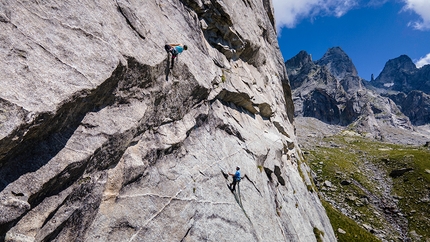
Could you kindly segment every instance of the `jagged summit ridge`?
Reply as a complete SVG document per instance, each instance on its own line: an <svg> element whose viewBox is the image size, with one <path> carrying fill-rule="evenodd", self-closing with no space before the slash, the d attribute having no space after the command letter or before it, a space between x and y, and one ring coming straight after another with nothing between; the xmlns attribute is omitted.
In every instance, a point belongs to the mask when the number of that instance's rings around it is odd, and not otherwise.
<svg viewBox="0 0 430 242"><path fill-rule="evenodd" d="M358 76L358 73L352 61L348 55L339 47L334 47L330 49L324 54L322 58L315 62L317 65L326 66L337 79L342 79L349 75L350 76Z"/></svg>
<svg viewBox="0 0 430 242"><path fill-rule="evenodd" d="M291 69L299 69L306 65L313 64L312 58L311 55L306 52L307 51L301 50L297 55L290 59L286 62L288 67Z"/></svg>
<svg viewBox="0 0 430 242"><path fill-rule="evenodd" d="M426 65L420 68L416 67L411 58L406 55L402 55L390 60L385 64L384 68L377 78L369 83L371 85L377 88L375 90L382 95L391 98L400 108L403 113L406 114L414 125L422 125L430 123L430 71L430 65Z"/></svg>
<svg viewBox="0 0 430 242"><path fill-rule="evenodd" d="M417 69L414 63L407 55L402 55L398 57L390 60L385 64L385 65L382 71L377 78L373 81L371 83L373 86L378 87L397 90L401 90L408 87L407 86L406 80L411 78L410 77Z"/></svg>
<svg viewBox="0 0 430 242"><path fill-rule="evenodd" d="M294 57L286 62L287 70L293 91L293 96L295 107L295 115L299 117L314 117L329 124L346 125L356 128L357 132L380 139L384 138L383 128L387 123L391 126L407 129L412 129L411 124L407 117L402 114L399 115L400 111L392 100L367 89L363 79L359 78L356 70L351 60L341 48L337 47L328 50L326 54L319 60L312 63L314 64L301 65L301 68L288 65L300 62L296 60L306 57L303 53Z"/></svg>
<svg viewBox="0 0 430 242"><path fill-rule="evenodd" d="M369 83L376 87L388 90L393 90L407 93L413 90L419 90L424 92L430 95L430 82L429 78L430 74L430 69L429 65L424 66L418 69L411 59L411 58L406 55L402 55L398 57L390 60L385 64L385 65L382 71L376 79Z"/></svg>

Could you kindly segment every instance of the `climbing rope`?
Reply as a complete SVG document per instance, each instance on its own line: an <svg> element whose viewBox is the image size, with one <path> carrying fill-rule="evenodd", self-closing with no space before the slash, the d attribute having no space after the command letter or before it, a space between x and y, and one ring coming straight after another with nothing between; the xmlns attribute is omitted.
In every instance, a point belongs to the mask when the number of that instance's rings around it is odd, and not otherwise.
<svg viewBox="0 0 430 242"><path fill-rule="evenodd" d="M232 191L232 192L234 195L235 199L239 206L242 210L244 214L252 225L252 222L248 215L247 214L242 204L242 202L240 192L240 182L238 182L237 185L238 190L237 191L239 192Z"/></svg>
<svg viewBox="0 0 430 242"><path fill-rule="evenodd" d="M238 189L238 195L240 203L240 207L241 205L243 209L242 199L241 201L240 187L240 182L237 183Z"/></svg>

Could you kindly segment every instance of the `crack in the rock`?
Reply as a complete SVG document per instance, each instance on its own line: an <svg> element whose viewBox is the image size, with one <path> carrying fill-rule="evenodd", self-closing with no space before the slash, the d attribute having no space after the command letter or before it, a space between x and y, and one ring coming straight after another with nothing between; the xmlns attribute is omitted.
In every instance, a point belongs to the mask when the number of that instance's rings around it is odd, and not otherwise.
<svg viewBox="0 0 430 242"><path fill-rule="evenodd" d="M140 32L134 25L132 21L128 16L128 14L133 14L127 9L123 9L125 8L121 7L117 0L116 0L117 6L117 8L119 12L125 19L130 28L140 37L140 38L145 39L147 38L142 34Z"/></svg>
<svg viewBox="0 0 430 242"><path fill-rule="evenodd" d="M186 232L186 233L180 241L181 242L183 242L188 235L191 230L193 226L191 226Z"/></svg>
<svg viewBox="0 0 430 242"><path fill-rule="evenodd" d="M260 191L257 187L254 181L252 181L245 173L244 178L246 178L249 182L250 180L251 184L253 184L254 187L260 195L261 197L262 195Z"/></svg>
<svg viewBox="0 0 430 242"><path fill-rule="evenodd" d="M228 124L221 124L216 127L226 132L228 134L237 137L240 141L245 142L245 140L242 136L240 132L233 126Z"/></svg>
<svg viewBox="0 0 430 242"><path fill-rule="evenodd" d="M66 63L63 61L57 56L53 53L51 52L45 47L41 44L35 41L35 40L28 36L25 36L33 40L33 42L41 48L47 53L50 55L56 60L66 66L70 68L80 75L84 77L92 86L94 85L86 75L81 72L75 67L71 66L71 65ZM21 32L24 36L25 34Z"/></svg>
<svg viewBox="0 0 430 242"><path fill-rule="evenodd" d="M273 171L266 167L264 167L264 170L268 178L272 183L273 180L271 175L273 172Z"/></svg>
<svg viewBox="0 0 430 242"><path fill-rule="evenodd" d="M112 47L112 45L108 42L102 38L99 37L85 30L80 27L76 27L68 25L58 20L57 20L62 27L68 28L74 31L77 31L81 33L87 37L89 37L91 39L96 39Z"/></svg>
<svg viewBox="0 0 430 242"><path fill-rule="evenodd" d="M280 133L288 138L290 138L290 136L281 125L279 122L275 121L273 123L274 125Z"/></svg>
<svg viewBox="0 0 430 242"><path fill-rule="evenodd" d="M167 203L163 205L163 207L159 210L152 216L147 220L144 223L138 231L130 238L129 242L132 242L143 229L146 225L154 219L160 214L162 213L167 206L169 206L173 199L177 197L182 191L182 189L180 189L174 196L170 197L170 198Z"/></svg>
<svg viewBox="0 0 430 242"><path fill-rule="evenodd" d="M169 199L169 201L182 201L199 203L203 204L222 205L234 205L234 203L228 202L217 202L205 200L199 200L195 198L179 198L175 196L166 196L158 194L152 193L146 193L144 194L125 195L121 195L116 198L121 199L133 198L146 197L155 197L165 199Z"/></svg>
<svg viewBox="0 0 430 242"><path fill-rule="evenodd" d="M275 165L274 173L277 178L279 183L283 186L285 186L285 181L283 177L281 175L281 171L279 166Z"/></svg>
<svg viewBox="0 0 430 242"><path fill-rule="evenodd" d="M239 123L239 127L240 125L243 129L244 128L240 121L233 115L230 113L230 109L227 109L228 112L231 118L232 117L237 123L238 125Z"/></svg>

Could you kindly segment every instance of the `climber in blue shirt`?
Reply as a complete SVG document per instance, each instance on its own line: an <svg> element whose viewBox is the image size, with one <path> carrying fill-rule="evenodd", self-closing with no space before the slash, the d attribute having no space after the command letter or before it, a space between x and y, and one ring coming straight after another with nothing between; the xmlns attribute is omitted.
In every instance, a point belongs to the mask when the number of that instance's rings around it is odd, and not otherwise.
<svg viewBox="0 0 430 242"><path fill-rule="evenodd" d="M171 65L170 69L172 69L174 64L174 60L178 55L179 54L183 52L183 51L188 49L187 45L177 44L166 44L165 47L165 49L167 52L172 54Z"/></svg>
<svg viewBox="0 0 430 242"><path fill-rule="evenodd" d="M235 187L238 182L240 182L241 178L240 167L238 166L237 165L235 174L229 173L229 176L230 174L233 178L233 182L230 185L230 189L231 191L235 191Z"/></svg>

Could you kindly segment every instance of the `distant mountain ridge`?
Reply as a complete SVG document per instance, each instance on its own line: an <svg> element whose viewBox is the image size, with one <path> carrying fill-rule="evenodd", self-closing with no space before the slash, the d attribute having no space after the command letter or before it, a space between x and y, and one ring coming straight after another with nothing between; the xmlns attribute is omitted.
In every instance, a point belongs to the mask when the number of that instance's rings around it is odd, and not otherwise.
<svg viewBox="0 0 430 242"><path fill-rule="evenodd" d="M424 91L426 94L430 94L430 65L426 65L421 68L417 68L411 59L411 58L406 55L402 55L394 59L389 60L385 65L382 71L376 79L371 81L370 84L376 87L381 88L388 90L392 90L407 93L414 90Z"/></svg>
<svg viewBox="0 0 430 242"><path fill-rule="evenodd" d="M426 65L418 69L411 59L406 55L402 55L394 59L389 60L382 71L376 79L369 82L369 84L377 88L377 91L382 95L391 98L399 107L404 114L409 117L410 121L415 125L422 125L430 123L430 65Z"/></svg>
<svg viewBox="0 0 430 242"><path fill-rule="evenodd" d="M413 125L420 125L430 123L430 64L418 69L410 58L404 55L388 61L383 70L377 78L369 82L359 77L356 69L352 61L340 47L333 47L328 50L321 59L314 61L306 51L302 51L285 63L293 92L296 116L313 117L330 124L334 124L346 126L351 125L358 131L364 133L371 133L377 137L382 137L383 126L398 127L404 129L413 129Z"/></svg>

